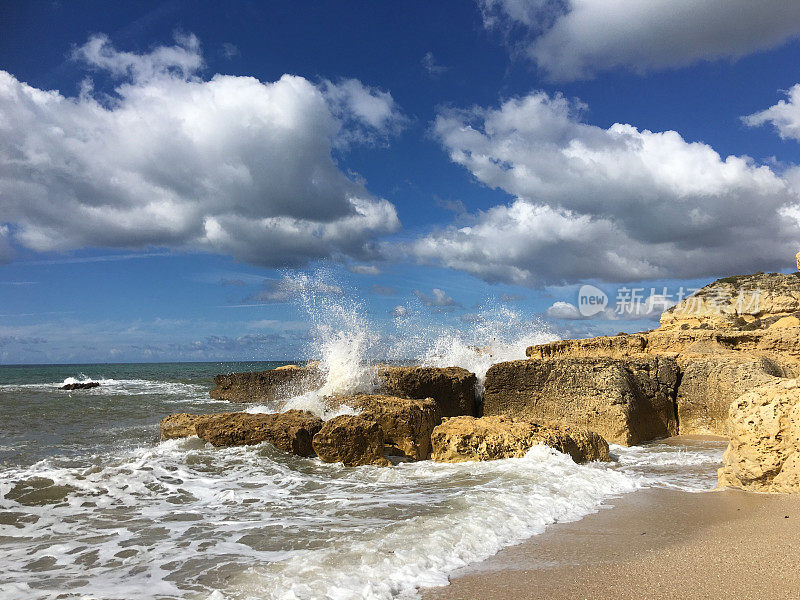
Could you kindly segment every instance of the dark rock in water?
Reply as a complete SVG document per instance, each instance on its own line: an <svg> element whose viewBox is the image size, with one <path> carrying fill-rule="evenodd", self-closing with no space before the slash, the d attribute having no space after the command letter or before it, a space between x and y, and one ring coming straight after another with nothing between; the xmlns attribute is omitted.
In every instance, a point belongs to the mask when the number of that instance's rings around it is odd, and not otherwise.
<svg viewBox="0 0 800 600"><path fill-rule="evenodd" d="M487 371L484 395L484 415L504 415L541 422L551 422L583 427L595 431L610 442L629 445L678 434L674 402L678 379L678 367L674 358L642 356L623 359L603 357L586 358L530 359L495 364Z"/></svg>
<svg viewBox="0 0 800 600"><path fill-rule="evenodd" d="M317 368L302 368L295 365L290 365L285 368L280 368L268 371L224 374L217 375L214 379L216 387L210 391L210 396L215 399L236 402L270 402L286 400L291 397L321 386L322 382L322 375Z"/></svg>
<svg viewBox="0 0 800 600"><path fill-rule="evenodd" d="M302 456L313 456L312 440L314 436L322 427L322 420L309 412L296 410L290 410L283 413L269 414L228 413L200 417L194 422L197 436L217 447L247 445L254 445L266 441L286 452Z"/></svg>
<svg viewBox="0 0 800 600"><path fill-rule="evenodd" d="M72 390L89 389L99 387L101 383L93 381L88 382L84 382L72 383L63 385L60 389L65 390Z"/></svg>
<svg viewBox="0 0 800 600"><path fill-rule="evenodd" d="M401 398L383 395L353 395L328 398L328 405L335 407L344 404L360 411L361 416L374 420L379 424L385 435L386 452L391 455L402 456L415 460L424 460L430 458L431 448L431 432L441 421L441 413L438 405L432 398L418 399Z"/></svg>
<svg viewBox="0 0 800 600"><path fill-rule="evenodd" d="M445 368L413 366L413 367L380 367L378 373L380 384L379 391L390 396L419 399L432 398L438 403L442 417L449 417L476 414L476 375L460 367L449 367Z"/></svg>
<svg viewBox="0 0 800 600"><path fill-rule="evenodd" d="M341 462L346 466L377 465L385 466L391 464L384 456L384 432L377 422L361 415L343 415L325 422L321 429L313 438L313 447L321 461L332 463Z"/></svg>

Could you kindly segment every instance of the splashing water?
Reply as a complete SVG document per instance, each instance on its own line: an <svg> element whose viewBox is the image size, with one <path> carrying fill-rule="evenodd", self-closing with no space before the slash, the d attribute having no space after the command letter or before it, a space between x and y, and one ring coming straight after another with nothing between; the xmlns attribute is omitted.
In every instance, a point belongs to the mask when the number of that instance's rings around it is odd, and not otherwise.
<svg viewBox="0 0 800 600"><path fill-rule="evenodd" d="M393 353L398 358L403 355L412 357L414 361L424 366L444 367L455 366L461 367L476 374L481 392L487 370L495 363L526 358L525 351L528 346L552 341L558 338L543 321L526 319L518 312L504 306L487 306L480 311L473 322L466 329L444 328L432 331L429 326L422 327L419 314L411 313L396 321L398 333Z"/></svg>

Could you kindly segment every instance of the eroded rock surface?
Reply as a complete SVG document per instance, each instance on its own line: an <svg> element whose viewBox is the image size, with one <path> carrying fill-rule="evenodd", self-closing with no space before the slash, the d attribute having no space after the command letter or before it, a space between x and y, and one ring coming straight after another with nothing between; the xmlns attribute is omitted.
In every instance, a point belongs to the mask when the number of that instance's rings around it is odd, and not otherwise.
<svg viewBox="0 0 800 600"><path fill-rule="evenodd" d="M443 417L466 415L474 415L476 407L476 392L477 380L476 375L460 367L449 367L445 368L417 366L413 367L382 367L378 369L379 391L384 394L401 397L418 399L431 398L437 402Z"/></svg>
<svg viewBox="0 0 800 600"><path fill-rule="evenodd" d="M384 457L384 433L379 424L375 421L361 415L342 415L334 418L324 423L320 431L313 437L313 447L320 459L325 462L333 463L340 462L347 466L376 465L388 465L389 461Z"/></svg>
<svg viewBox="0 0 800 600"><path fill-rule="evenodd" d="M541 422L552 422L587 428L598 433L610 442L628 445L677 434L674 399L678 374L677 363L673 358L644 356L625 360L605 357L540 360L533 359L498 363L489 369L486 376L483 410L485 416L501 415Z"/></svg>
<svg viewBox="0 0 800 600"><path fill-rule="evenodd" d="M283 413L267 414L232 413L209 415L195 421L195 430L199 437L215 446L255 445L265 441L286 452L302 456L313 456L312 439L322 426L322 419L306 411L290 410Z"/></svg>
<svg viewBox="0 0 800 600"><path fill-rule="evenodd" d="M200 420L207 417L209 415L195 415L187 413L170 414L160 422L161 439L164 440L182 438L198 435L195 428L196 423Z"/></svg>
<svg viewBox="0 0 800 600"><path fill-rule="evenodd" d="M433 430L442 420L439 404L430 398L420 399L403 398L384 395L350 395L327 399L330 406L338 406L345 404L359 411L361 415L377 422L385 434L386 453L393 455L398 455L417 460L429 459L431 450L430 439Z"/></svg>
<svg viewBox="0 0 800 600"><path fill-rule="evenodd" d="M90 389L100 387L100 382L91 381L89 382L81 382L65 384L59 388L65 390L73 390Z"/></svg>
<svg viewBox="0 0 800 600"><path fill-rule="evenodd" d="M210 396L215 399L236 402L276 403L320 386L322 382L322 376L319 370L315 368L302 368L295 365L290 365L285 368L280 368L268 371L224 374L218 375L214 378L215 386L210 392Z"/></svg>
<svg viewBox="0 0 800 600"><path fill-rule="evenodd" d="M534 422L502 416L491 416L479 418L464 416L444 420L442 424L435 428L432 437L433 459L440 462L484 461L524 456L533 445L544 444L570 455L575 462L584 462L598 460L609 461L609 447L605 440L598 434L583 428L574 428L556 425L542 425Z"/></svg>
<svg viewBox="0 0 800 600"><path fill-rule="evenodd" d="M797 379L782 379L753 389L740 396L730 408L730 442L723 458L723 466L719 471L719 485L735 487L756 491L800 493L800 384Z"/></svg>

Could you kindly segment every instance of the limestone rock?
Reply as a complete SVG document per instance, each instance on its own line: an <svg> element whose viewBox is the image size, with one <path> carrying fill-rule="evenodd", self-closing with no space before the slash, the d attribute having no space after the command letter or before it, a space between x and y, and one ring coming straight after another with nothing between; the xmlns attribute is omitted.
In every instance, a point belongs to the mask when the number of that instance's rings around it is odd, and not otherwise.
<svg viewBox="0 0 800 600"><path fill-rule="evenodd" d="M281 402L291 397L321 386L322 382L322 375L317 368L299 368L295 364L294 368L280 368L268 371L241 373L220 374L214 378L215 386L210 392L210 396L215 399L236 402L248 402L271 403Z"/></svg>
<svg viewBox="0 0 800 600"><path fill-rule="evenodd" d="M753 389L739 397L730 409L730 442L723 458L723 466L719 471L719 487L728 486L763 492L783 492L800 493L800 383L796 378L775 381Z"/></svg>
<svg viewBox="0 0 800 600"><path fill-rule="evenodd" d="M770 382L783 374L779 366L767 358L736 352L727 352L703 354L692 354L688 352L677 358L682 374L676 400L679 428L680 434L701 434L724 435L728 434L728 419L730 406L737 398L750 389Z"/></svg>
<svg viewBox="0 0 800 600"><path fill-rule="evenodd" d="M800 253L799 251L796 255L796 264L798 272L800 272Z"/></svg>
<svg viewBox="0 0 800 600"><path fill-rule="evenodd" d="M321 461L330 463L341 462L346 466L377 465L388 465L389 461L384 457L384 433L380 426L375 421L359 415L342 415L334 418L324 423L320 431L313 437L313 447Z"/></svg>
<svg viewBox="0 0 800 600"><path fill-rule="evenodd" d="M688 328L762 328L766 321L775 320L800 311L800 278L796 274L766 273L722 278L702 288L663 313L661 317L661 329Z"/></svg>
<svg viewBox="0 0 800 600"><path fill-rule="evenodd" d="M209 415L196 421L195 428L198 436L205 441L219 447L247 445L254 445L266 441L286 452L302 456L313 456L312 438L322 428L322 420L309 412L294 410L290 410L283 413L267 414L232 413Z"/></svg>
<svg viewBox="0 0 800 600"><path fill-rule="evenodd" d="M645 334L619 334L615 336L602 336L593 338L560 340L526 348L527 357L541 359L575 357L597 357L626 358L633 355L646 353L648 340Z"/></svg>
<svg viewBox="0 0 800 600"><path fill-rule="evenodd" d="M399 455L416 460L429 459L431 450L430 439L432 431L441 421L441 414L438 403L431 398L419 399L402 398L383 395L352 395L335 397L328 399L329 406L338 406L344 404L360 411L361 415L378 423L384 433L387 454Z"/></svg>
<svg viewBox="0 0 800 600"><path fill-rule="evenodd" d="M625 360L604 357L592 358L569 358L545 360L530 359L495 364L487 371L484 395L484 415L502 415L542 422L550 422L588 428L598 433L610 442L628 445L677 434L674 404L678 373L677 362L672 358L644 356Z"/></svg>
<svg viewBox="0 0 800 600"><path fill-rule="evenodd" d="M388 395L415 399L432 398L438 403L442 416L446 417L475 414L477 376L463 368L455 367L439 368L438 367L382 367L377 371L380 382L379 391Z"/></svg>
<svg viewBox="0 0 800 600"><path fill-rule="evenodd" d="M435 428L432 436L433 459L439 462L483 461L524 456L533 445L543 444L570 455L575 462L584 462L598 460L609 461L609 446L600 435L586 429L538 424L534 422L502 416L494 416L478 418L463 416L443 420L442 424Z"/></svg>
<svg viewBox="0 0 800 600"><path fill-rule="evenodd" d="M170 414L160 422L161 439L164 440L189 437L197 434L195 427L196 423L209 415L195 415L186 413Z"/></svg>

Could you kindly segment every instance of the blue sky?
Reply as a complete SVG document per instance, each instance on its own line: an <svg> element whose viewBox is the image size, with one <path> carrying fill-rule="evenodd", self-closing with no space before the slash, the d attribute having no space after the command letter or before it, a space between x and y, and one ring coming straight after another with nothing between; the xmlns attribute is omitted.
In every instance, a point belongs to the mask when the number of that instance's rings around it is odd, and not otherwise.
<svg viewBox="0 0 800 600"><path fill-rule="evenodd" d="M621 286L673 296L730 273L794 269L793 255L800 246L800 87L800 9L783 2L656 0L577 1L485 0L452 2L122 3L7 2L0 5L0 363L303 358L309 354L309 318L297 298L310 293L334 301L357 300L374 329L389 332L410 313L422 327L473 328L476 316L505 306L524 320L542 319L555 335L574 336L655 327L658 310L622 319L611 308L589 320L575 310L579 286L593 283L607 292L612 306Z"/></svg>

